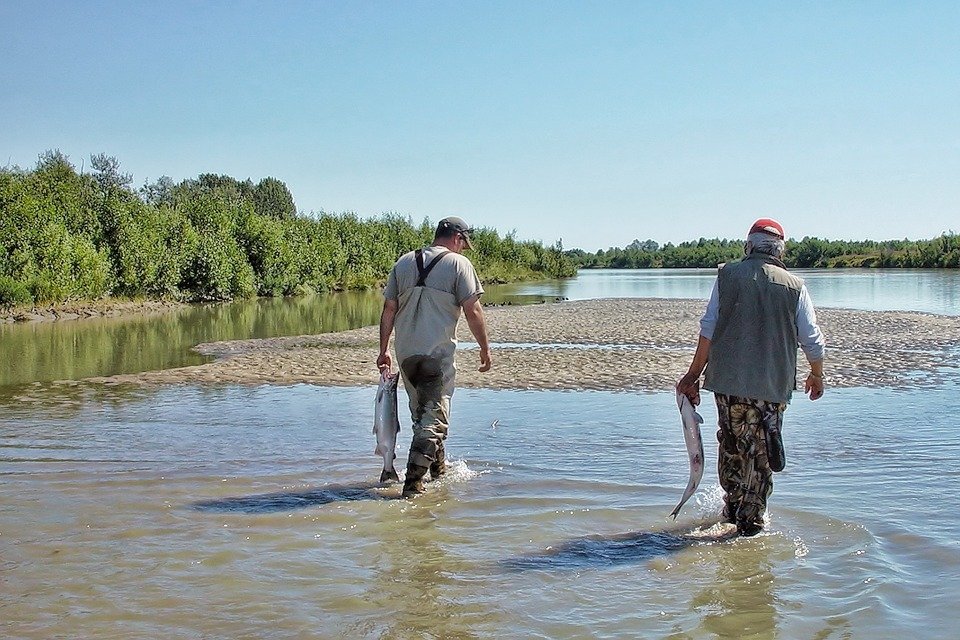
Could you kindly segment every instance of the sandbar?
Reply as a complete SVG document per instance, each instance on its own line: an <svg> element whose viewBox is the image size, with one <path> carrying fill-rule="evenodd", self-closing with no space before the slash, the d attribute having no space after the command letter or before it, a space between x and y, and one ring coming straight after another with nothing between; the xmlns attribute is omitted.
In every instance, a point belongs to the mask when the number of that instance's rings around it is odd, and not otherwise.
<svg viewBox="0 0 960 640"><path fill-rule="evenodd" d="M705 301L649 298L628 298L574 301L524 306L486 307L485 314L492 344L493 369L486 373L477 372L478 352L464 320L458 326L457 381L458 388L581 390L660 392L670 390L687 368L695 348ZM825 375L827 387L911 388L938 385L956 375L960 327L960 317L901 311L867 311L843 309L819 309L816 313L827 340ZM378 327L370 326L342 332L279 338L218 342L198 345L195 350L212 358L210 362L196 366L88 379L94 383L150 385L183 384L250 384L348 386L373 385L377 380ZM798 379L802 381L808 369L802 353L798 356Z"/></svg>

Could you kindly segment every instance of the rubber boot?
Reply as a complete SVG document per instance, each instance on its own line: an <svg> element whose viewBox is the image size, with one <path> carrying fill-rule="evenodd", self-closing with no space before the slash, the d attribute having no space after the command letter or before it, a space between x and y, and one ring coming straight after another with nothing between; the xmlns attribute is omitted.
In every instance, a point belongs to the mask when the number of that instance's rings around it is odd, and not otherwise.
<svg viewBox="0 0 960 640"><path fill-rule="evenodd" d="M446 473L447 470L445 458L445 450L442 442L437 449L435 461L429 467L431 478L433 480L437 480Z"/></svg>
<svg viewBox="0 0 960 640"><path fill-rule="evenodd" d="M409 498L420 494L425 491L423 483L423 479L429 468L411 463L408 464L402 494L402 498Z"/></svg>

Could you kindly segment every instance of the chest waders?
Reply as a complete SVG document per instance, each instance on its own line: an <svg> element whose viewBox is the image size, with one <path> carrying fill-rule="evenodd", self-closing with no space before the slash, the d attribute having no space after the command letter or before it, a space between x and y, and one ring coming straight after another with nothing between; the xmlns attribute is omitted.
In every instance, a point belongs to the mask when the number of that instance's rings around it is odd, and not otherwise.
<svg viewBox="0 0 960 640"><path fill-rule="evenodd" d="M425 267L422 249L415 252L418 277L416 286L400 295L396 324L395 348L411 411L413 439L410 447L403 494L406 498L423 492L423 479L428 470L434 480L445 472L444 442L449 428L450 399L454 389L455 370L454 361L456 324L459 319L460 309L453 293L427 287L426 282L431 270L450 252L446 251L434 257Z"/></svg>

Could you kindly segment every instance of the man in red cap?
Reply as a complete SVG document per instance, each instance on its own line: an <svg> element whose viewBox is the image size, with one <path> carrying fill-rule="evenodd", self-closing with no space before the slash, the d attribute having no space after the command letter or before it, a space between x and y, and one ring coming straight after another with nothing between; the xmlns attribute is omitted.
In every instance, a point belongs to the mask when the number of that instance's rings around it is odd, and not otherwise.
<svg viewBox="0 0 960 640"><path fill-rule="evenodd" d="M718 413L718 468L720 483L725 492L723 516L736 526L741 535L752 536L762 531L767 500L773 489L773 472L783 470L785 459L781 436L782 416L796 386L797 346L802 349L811 368L803 386L812 401L822 397L824 387L822 366L826 343L816 321L815 310L803 280L789 273L782 261L785 237L782 225L774 219L760 218L749 229L742 261L721 266L701 323L697 349L687 373L677 382L677 390L687 396L694 405L699 404L700 375L705 371L704 388L714 392Z"/></svg>
<svg viewBox="0 0 960 640"><path fill-rule="evenodd" d="M456 328L462 312L479 346L480 371L485 372L491 368L491 353L480 298L484 291L471 262L461 251L471 247L471 228L460 217L447 217L439 222L432 245L401 256L392 269L383 294L385 299L380 321L380 348L377 364L381 371L391 369L392 361L389 351L390 336L395 332L394 346L400 371L409 400L413 433L402 496L412 497L424 491L423 480L428 471L434 480L446 471L444 445L449 426L450 401L454 391L455 371Z"/></svg>

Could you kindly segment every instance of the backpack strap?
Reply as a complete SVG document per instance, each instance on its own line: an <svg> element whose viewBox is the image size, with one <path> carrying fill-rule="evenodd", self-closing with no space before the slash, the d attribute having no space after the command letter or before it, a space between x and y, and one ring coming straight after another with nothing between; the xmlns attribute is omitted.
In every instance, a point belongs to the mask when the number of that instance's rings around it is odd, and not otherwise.
<svg viewBox="0 0 960 640"><path fill-rule="evenodd" d="M420 287L425 286L425 281L427 277L432 270L441 259L451 251L445 250L434 258L428 265L424 266L423 255L423 249L419 249L415 251L417 269L419 274L417 283L415 286Z"/></svg>

